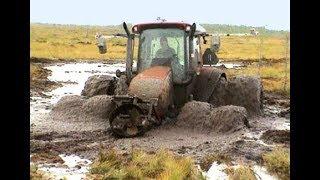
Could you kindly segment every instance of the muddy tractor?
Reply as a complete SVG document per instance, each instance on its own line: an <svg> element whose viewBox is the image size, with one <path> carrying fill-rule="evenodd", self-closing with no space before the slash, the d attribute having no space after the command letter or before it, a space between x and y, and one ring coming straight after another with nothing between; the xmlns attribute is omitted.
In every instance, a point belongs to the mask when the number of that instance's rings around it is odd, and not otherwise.
<svg viewBox="0 0 320 180"><path fill-rule="evenodd" d="M116 135L122 137L132 137L141 135L153 126L161 124L166 118L173 119L178 115L180 110L186 102L194 100L197 101L208 102L216 106L222 105L243 103L241 99L246 95L242 93L238 93L240 99L234 97L230 99L237 99L241 102L226 101L222 104L220 99L226 99L230 98L231 91L244 91L247 87L235 88L227 88L227 86L236 86L228 84L226 75L222 70L213 66L219 61L216 53L219 48L220 42L212 44L211 47L203 51L201 47L201 43L207 43L206 37L211 36L201 26L180 22L156 22L154 23L146 23L133 25L131 32L125 23L122 24L126 34L115 34L115 36L127 38L126 51L126 70L123 72L117 69L118 84L123 84L122 90L126 92L118 93L113 94L113 101L115 107L110 114L109 121L112 132ZM262 90L253 86L254 92L259 94L256 99L252 99L254 106L261 104L260 97ZM98 44L100 53L105 53L104 46L107 43L103 42ZM135 39L138 39L138 50L134 51L134 45ZM134 63L133 56L133 52L137 52L137 59Z"/></svg>

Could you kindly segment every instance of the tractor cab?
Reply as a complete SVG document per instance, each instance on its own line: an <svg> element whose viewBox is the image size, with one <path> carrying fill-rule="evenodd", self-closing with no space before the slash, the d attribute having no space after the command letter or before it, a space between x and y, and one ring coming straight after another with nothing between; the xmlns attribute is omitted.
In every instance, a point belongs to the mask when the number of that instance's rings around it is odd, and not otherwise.
<svg viewBox="0 0 320 180"><path fill-rule="evenodd" d="M171 68L173 81L174 84L184 84L190 82L195 74L199 74L203 64L213 64L217 62L217 57L212 50L206 50L204 55L202 52L200 44L203 38L203 43L206 43L205 37L210 35L206 33L205 29L200 26L195 24L191 25L187 23L179 22L157 22L153 23L149 23L137 24L132 27L132 33L130 33L125 23L123 24L126 34L116 34L116 36L128 37L127 48L127 66L126 73L129 80L135 75L149 68L156 66L167 66ZM132 70L134 46L135 39L139 39L137 59L137 66L136 70Z"/></svg>
<svg viewBox="0 0 320 180"><path fill-rule="evenodd" d="M127 84L127 90L125 94L120 94L116 93L113 97L113 101L116 106L115 110L110 115L109 120L112 131L121 136L130 137L140 134L150 124L160 124L165 117L176 117L179 110L185 103L193 99L195 100L208 101L217 83L225 74L218 69L202 67L207 64L211 65L218 61L214 52L209 48L202 54L201 46L201 42L206 43L206 36L209 36L204 29L194 23L191 25L187 23L179 22L158 22L156 23L146 23L134 25L130 32L125 22L123 25L126 34L118 34L114 35L127 38L127 43L126 70L123 72L117 70L116 74L119 84ZM106 53L106 38L102 39L103 36L97 36L98 40L99 53ZM138 51L136 68L133 68L133 53ZM138 50L134 51L136 39L138 42ZM120 82L125 81L125 83Z"/></svg>
<svg viewBox="0 0 320 180"><path fill-rule="evenodd" d="M116 135L122 137L132 137L141 135L155 125L159 125L167 118L175 118L181 109L187 102L192 100L210 103L214 105L229 104L243 104L250 109L253 100L257 108L261 101L261 84L253 79L250 79L251 84L247 84L249 88L241 88L244 86L232 86L232 90L228 90L222 93L218 93L226 87L227 78L225 73L220 69L210 66L217 63L218 59L215 53L219 50L220 44L220 37L212 34L211 47L202 52L201 43L207 44L206 37L211 35L207 34L204 28L194 23L192 25L182 22L158 22L156 23L146 23L134 25L130 32L125 22L123 25L126 34L118 34L114 35L127 38L127 43L126 70L123 72L117 70L114 84L115 90L112 101L115 106L108 117L111 130ZM106 45L106 38L98 34L96 37L98 41L99 52L103 54L107 52ZM138 51L136 68L133 68L133 53ZM250 102L245 101L243 97L254 95L254 98L248 98ZM236 91L242 96L235 96L230 92ZM136 39L138 42L138 50L134 51ZM260 112L259 107L256 111Z"/></svg>

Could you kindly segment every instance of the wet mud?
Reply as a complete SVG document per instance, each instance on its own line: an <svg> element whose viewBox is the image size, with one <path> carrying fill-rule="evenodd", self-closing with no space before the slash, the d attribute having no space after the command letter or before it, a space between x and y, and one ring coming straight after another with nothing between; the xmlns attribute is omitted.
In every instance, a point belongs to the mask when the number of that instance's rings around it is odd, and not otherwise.
<svg viewBox="0 0 320 180"><path fill-rule="evenodd" d="M204 156L213 153L226 154L235 161L248 162L259 162L262 153L270 151L275 144L288 144L288 139L282 137L283 133L290 132L290 119L288 115L290 111L290 99L270 94L264 94L262 116L250 116L246 107L224 105L218 108L211 104L194 101L188 103L184 106L176 119L166 119L163 125L153 128L140 137L132 138L117 138L112 135L106 120L111 104L110 96L97 94L91 97L80 95L84 88L86 80L93 75L106 75L115 76L115 69L124 68L124 65L109 65L98 63L89 65L63 64L53 64L46 68L52 69L52 75L49 79L57 82L62 81L64 86L46 94L49 96L39 98L31 93L31 100L33 98L30 127L31 134L30 143L30 152L34 155L44 153L52 154L55 156L43 160L49 162L57 155L64 154L70 155L75 154L86 159L93 160L101 149L113 148L122 153L129 153L134 147L151 152L164 148L182 156L192 156L198 164ZM77 79L73 76L80 73L73 69L80 69L82 76ZM65 83L69 81L74 83Z"/></svg>

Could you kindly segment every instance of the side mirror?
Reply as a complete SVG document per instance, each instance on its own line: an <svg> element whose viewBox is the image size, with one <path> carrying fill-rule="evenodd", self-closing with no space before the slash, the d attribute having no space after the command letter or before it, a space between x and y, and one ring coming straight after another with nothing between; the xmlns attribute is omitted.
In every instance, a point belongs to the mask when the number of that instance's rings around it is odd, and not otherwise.
<svg viewBox="0 0 320 180"><path fill-rule="evenodd" d="M203 59L203 64L206 65L214 65L218 63L219 61L219 60L217 56L214 51L213 51L209 48L207 48L204 53L202 57Z"/></svg>
<svg viewBox="0 0 320 180"><path fill-rule="evenodd" d="M98 34L94 37L97 39L97 46L99 50L100 55L101 54L105 54L107 51L107 46L106 37L100 34Z"/></svg>
<svg viewBox="0 0 320 180"><path fill-rule="evenodd" d="M211 48L210 48L214 53L215 51L215 53L219 51L220 47L220 36L218 35L213 35L212 37Z"/></svg>

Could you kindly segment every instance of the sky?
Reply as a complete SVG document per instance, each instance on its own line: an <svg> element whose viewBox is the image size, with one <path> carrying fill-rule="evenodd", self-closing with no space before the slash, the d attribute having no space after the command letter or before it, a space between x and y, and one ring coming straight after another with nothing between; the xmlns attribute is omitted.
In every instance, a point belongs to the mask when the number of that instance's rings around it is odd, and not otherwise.
<svg viewBox="0 0 320 180"><path fill-rule="evenodd" d="M125 21L129 23L133 23L150 22L155 21L158 16L169 21L182 21L192 23L228 24L233 25L264 26L268 29L281 30L290 30L290 0L152 0L113 0L109 1L105 0L30 0L30 22L35 23L75 24L84 25L118 25Z"/></svg>

